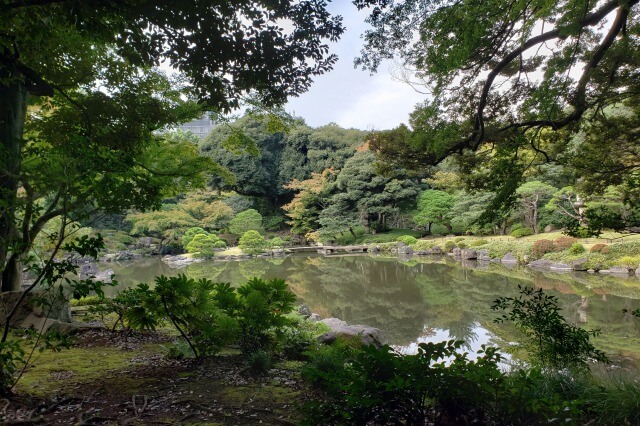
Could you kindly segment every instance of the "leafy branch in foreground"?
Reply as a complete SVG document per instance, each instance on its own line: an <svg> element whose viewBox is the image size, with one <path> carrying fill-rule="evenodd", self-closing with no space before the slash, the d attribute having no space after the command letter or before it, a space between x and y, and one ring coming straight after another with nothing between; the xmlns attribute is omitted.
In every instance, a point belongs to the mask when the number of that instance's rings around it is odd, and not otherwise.
<svg viewBox="0 0 640 426"><path fill-rule="evenodd" d="M525 346L532 358L532 362L544 368L562 369L567 368L587 368L590 360L602 362L608 362L606 355L592 345L589 339L598 335L599 331L595 330L588 331L568 324L561 314L557 298L546 294L541 289L525 288L520 287L520 297L502 297L497 299L490 309L496 311L506 311L494 321L498 323L511 322L526 336Z"/></svg>
<svg viewBox="0 0 640 426"><path fill-rule="evenodd" d="M8 394L15 385L28 365L34 352L48 350L58 351L69 346L70 342L65 336L53 330L28 330L21 333L28 338L21 341L10 337L10 331L19 332L14 321L18 312L26 306L30 309L37 308L49 318L53 311L64 308L70 296L75 298L86 297L93 292L103 298L102 286L113 285L90 279L82 280L71 279L69 276L77 273L78 267L74 260L74 255L96 259L100 250L105 246L101 236L93 237L84 236L63 244L65 237L64 227L66 223L65 219L55 247L49 258L42 264L34 262L27 267L36 277L33 283L16 297L12 305L5 310L3 330L0 342L0 394ZM61 260L54 258L61 248L72 255ZM33 348L28 355L26 349L30 344ZM8 296L6 300L12 300Z"/></svg>

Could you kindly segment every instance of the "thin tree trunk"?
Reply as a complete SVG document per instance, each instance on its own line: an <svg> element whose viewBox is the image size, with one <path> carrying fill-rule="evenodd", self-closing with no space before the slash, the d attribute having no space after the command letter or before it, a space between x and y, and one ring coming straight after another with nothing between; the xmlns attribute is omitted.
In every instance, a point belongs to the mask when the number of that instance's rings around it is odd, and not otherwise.
<svg viewBox="0 0 640 426"><path fill-rule="evenodd" d="M19 290L20 286L19 268L19 259L12 260L8 259L11 249L18 241L18 232L15 221L15 212L21 164L21 157L23 130L26 113L28 92L23 83L13 78L17 75L17 71L11 70L0 73L0 77L7 77L12 81L7 85L0 84L0 268L2 268L2 278L1 291Z"/></svg>

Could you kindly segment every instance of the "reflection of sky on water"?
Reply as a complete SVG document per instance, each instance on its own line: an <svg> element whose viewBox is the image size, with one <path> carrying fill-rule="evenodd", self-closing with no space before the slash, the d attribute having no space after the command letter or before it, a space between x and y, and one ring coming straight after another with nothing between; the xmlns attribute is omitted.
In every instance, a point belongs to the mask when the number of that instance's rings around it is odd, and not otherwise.
<svg viewBox="0 0 640 426"><path fill-rule="evenodd" d="M482 345L491 346L497 346L497 342L501 340L492 333L475 322L472 328L473 332L473 337L466 340L461 350L468 353L468 358L475 361L478 357L477 352L482 349ZM401 354L416 354L418 351L418 345L422 343L437 343L454 339L450 334L448 330L440 329L430 329L431 333L423 333L416 341L406 345L393 345L394 349ZM506 354L501 354L509 361L510 355Z"/></svg>

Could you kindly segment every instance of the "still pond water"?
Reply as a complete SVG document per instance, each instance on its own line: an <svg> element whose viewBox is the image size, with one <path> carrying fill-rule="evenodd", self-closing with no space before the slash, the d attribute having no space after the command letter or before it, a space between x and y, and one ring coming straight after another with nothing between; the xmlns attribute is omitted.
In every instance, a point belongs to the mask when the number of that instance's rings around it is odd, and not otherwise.
<svg viewBox="0 0 640 426"><path fill-rule="evenodd" d="M301 302L324 318L334 316L353 324L365 324L380 328L392 344L404 352L414 352L418 342L437 341L453 338L467 342L467 348L474 351L483 344L513 342L517 333L511 327L492 323L497 314L489 308L497 297L518 295L518 285L539 287L558 297L561 308L569 321L589 329L601 329L601 334L592 341L599 348L605 350L615 363L628 370L640 370L640 320L624 313L623 309L640 309L640 278L623 278L583 273L562 274L521 269L508 269L501 265L479 265L474 262L463 265L448 259L412 258L408 260L362 255L321 257L300 255L272 259L251 259L239 261L209 261L190 265L180 270L170 268L158 258L147 258L132 263L100 265L102 269L113 269L120 286L108 292L143 282L152 283L155 276L163 274L169 276L183 273L192 278L207 278L217 282L229 282L235 285L255 276L267 279L283 277Z"/></svg>

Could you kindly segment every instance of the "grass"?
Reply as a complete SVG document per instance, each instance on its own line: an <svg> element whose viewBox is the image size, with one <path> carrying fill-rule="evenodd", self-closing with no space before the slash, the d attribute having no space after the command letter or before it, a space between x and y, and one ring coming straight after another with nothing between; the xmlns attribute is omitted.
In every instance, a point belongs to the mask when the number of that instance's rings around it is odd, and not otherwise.
<svg viewBox="0 0 640 426"><path fill-rule="evenodd" d="M236 246L237 247L232 247L220 252L215 252L217 253L214 255L214 259L216 256L237 256L245 254L240 248Z"/></svg>

